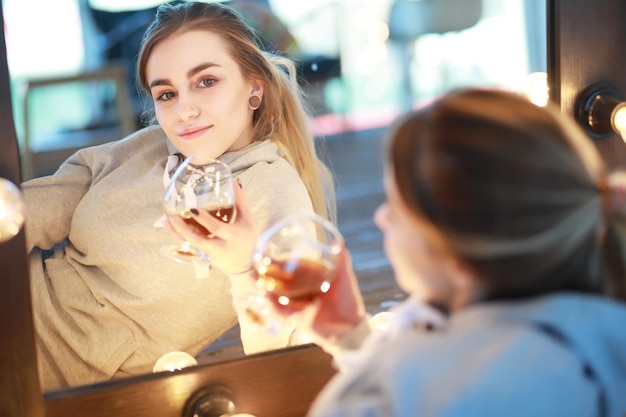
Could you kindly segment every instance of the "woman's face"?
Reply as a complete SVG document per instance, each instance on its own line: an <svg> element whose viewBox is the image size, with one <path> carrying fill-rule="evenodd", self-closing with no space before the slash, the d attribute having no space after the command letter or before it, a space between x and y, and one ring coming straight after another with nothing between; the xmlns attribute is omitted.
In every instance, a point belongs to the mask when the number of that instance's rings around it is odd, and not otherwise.
<svg viewBox="0 0 626 417"><path fill-rule="evenodd" d="M147 61L146 76L155 107L156 118L172 143L183 155L192 157L195 164L206 163L208 159L219 157L223 152L238 150L252 142L252 118L253 112L248 103L252 94L262 95L262 87L252 81L244 78L237 63L231 57L222 38L210 31L194 30L175 34L156 44Z"/></svg>
<svg viewBox="0 0 626 417"><path fill-rule="evenodd" d="M390 174L385 174L385 184L386 201L377 210L373 219L384 235L384 250L394 271L396 279L400 288L409 294L418 296L425 300L437 302L450 308L454 296L453 289L453 262L443 249L437 244L431 229L415 217L401 199L397 187Z"/></svg>

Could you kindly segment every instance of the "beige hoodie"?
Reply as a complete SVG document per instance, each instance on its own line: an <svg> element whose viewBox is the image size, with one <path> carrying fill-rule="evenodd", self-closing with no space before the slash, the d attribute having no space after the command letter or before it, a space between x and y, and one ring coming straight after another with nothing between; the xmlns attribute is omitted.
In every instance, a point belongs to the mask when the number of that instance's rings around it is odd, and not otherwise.
<svg viewBox="0 0 626 417"><path fill-rule="evenodd" d="M31 253L31 282L41 378L44 389L102 381L115 376L149 372L158 358L169 351L185 351L195 356L239 321L232 302L230 279L218 270L212 270L210 279L196 280L193 266L175 262L160 254L160 247L172 241L164 231L153 226L162 213L163 171L171 148L163 131L157 126L144 129L121 140L81 150L67 160L54 175L31 180L23 184L26 207L26 228L28 249ZM259 228L263 229L296 210L313 210L307 192L295 169L283 158L275 144L266 140L220 157L240 180ZM246 353L282 347L294 342L289 328L273 336L241 321L241 333ZM43 250L54 252L42 262Z"/></svg>

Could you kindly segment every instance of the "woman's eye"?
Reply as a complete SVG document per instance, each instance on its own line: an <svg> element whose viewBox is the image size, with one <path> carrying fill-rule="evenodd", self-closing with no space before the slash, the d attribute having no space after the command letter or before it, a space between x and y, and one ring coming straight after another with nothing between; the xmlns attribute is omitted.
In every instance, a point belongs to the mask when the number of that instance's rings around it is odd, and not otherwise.
<svg viewBox="0 0 626 417"><path fill-rule="evenodd" d="M167 101L174 97L176 95L172 92L165 92L156 96L155 100L158 101Z"/></svg>
<svg viewBox="0 0 626 417"><path fill-rule="evenodd" d="M211 87L216 81L215 79L211 78L204 78L200 80L199 85L201 87Z"/></svg>

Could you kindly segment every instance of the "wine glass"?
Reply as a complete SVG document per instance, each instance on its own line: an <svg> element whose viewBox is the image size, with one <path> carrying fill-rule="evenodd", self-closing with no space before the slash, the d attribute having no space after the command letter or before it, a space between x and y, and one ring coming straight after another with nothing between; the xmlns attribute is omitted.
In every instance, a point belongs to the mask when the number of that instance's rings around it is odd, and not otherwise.
<svg viewBox="0 0 626 417"><path fill-rule="evenodd" d="M344 239L336 227L327 220L312 212L298 212L275 224L259 236L253 257L253 264L256 276L255 285L260 294L270 297L279 304L294 309L301 308L319 295L328 291L336 274L338 257L344 246Z"/></svg>
<svg viewBox="0 0 626 417"><path fill-rule="evenodd" d="M190 210L195 209L201 209L206 210L214 217L226 223L232 223L236 216L232 174L228 166L219 160L213 160L200 166L191 165L191 158L187 157L179 166L171 178L163 200L164 209L167 216L179 216L199 235L211 237L211 232L197 222ZM191 246L188 241L175 245L167 245L162 248L162 252L175 261L194 264L210 264L210 258L208 254Z"/></svg>

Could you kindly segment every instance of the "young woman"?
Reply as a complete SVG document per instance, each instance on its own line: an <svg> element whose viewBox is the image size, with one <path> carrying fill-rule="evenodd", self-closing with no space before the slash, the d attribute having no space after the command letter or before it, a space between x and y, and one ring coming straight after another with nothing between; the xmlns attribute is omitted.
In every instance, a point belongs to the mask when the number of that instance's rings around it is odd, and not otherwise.
<svg viewBox="0 0 626 417"><path fill-rule="evenodd" d="M184 351L194 356L239 322L244 349L247 354L299 342L290 328L273 335L261 332L233 309L233 296L247 289L238 275L250 261L246 248L224 252L213 262L210 279L196 279L198 272L194 266L172 261L160 253L160 248L173 239L159 227L163 213L162 200L169 175L185 156L200 165L215 157L228 165L244 191L237 190L237 198L248 203L233 226L251 216L258 231L296 210L312 210L326 217L334 218L333 180L317 156L295 77L294 66L290 61L263 53L256 42L254 33L232 9L220 4L188 2L162 5L143 39L138 58L137 79L153 103L156 123L119 141L81 150L67 160L54 175L25 182L22 186L27 206L26 220L28 248L32 253L31 272L41 378L44 390L151 371L158 358L169 351Z"/></svg>
<svg viewBox="0 0 626 417"><path fill-rule="evenodd" d="M626 175L606 173L594 147L578 128L555 109L537 107L518 95L500 91L469 89L450 93L426 107L402 118L392 129L387 147L385 177L386 201L377 211L374 219L384 234L384 248L400 285L410 296L395 309L386 330L371 332L347 251L341 259L340 271L329 291L290 318L319 344L333 354L341 370L315 401L309 416L589 416L622 417L626 412L626 332L622 331L626 318L625 240L626 226Z"/></svg>

